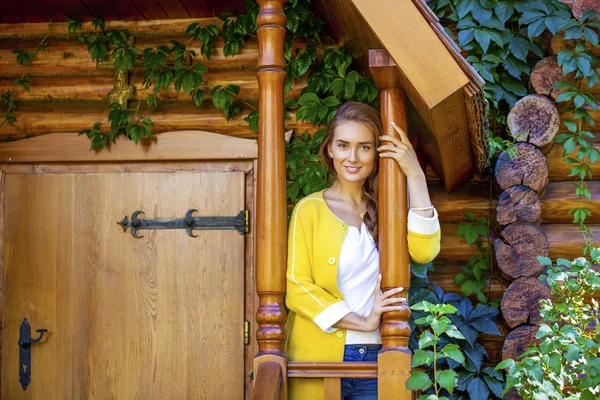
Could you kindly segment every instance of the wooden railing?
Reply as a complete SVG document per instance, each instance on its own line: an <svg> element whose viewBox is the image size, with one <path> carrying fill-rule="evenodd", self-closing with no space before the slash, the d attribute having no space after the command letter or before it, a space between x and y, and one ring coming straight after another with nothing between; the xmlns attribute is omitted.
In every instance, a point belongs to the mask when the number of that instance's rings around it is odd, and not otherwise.
<svg viewBox="0 0 600 400"><path fill-rule="evenodd" d="M345 362L322 363L300 362L288 362L288 379L299 378L312 378L324 380L324 400L337 400L341 399L341 378L371 379L376 379L378 374L378 367L376 362Z"/></svg>

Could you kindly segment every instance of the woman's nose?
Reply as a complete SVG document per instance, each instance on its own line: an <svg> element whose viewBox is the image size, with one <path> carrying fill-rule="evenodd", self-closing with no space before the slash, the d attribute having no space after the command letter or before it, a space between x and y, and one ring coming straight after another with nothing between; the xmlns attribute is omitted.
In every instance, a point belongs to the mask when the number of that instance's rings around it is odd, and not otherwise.
<svg viewBox="0 0 600 400"><path fill-rule="evenodd" d="M349 157L350 161L356 161L358 160L357 153L357 149L352 149L351 148Z"/></svg>

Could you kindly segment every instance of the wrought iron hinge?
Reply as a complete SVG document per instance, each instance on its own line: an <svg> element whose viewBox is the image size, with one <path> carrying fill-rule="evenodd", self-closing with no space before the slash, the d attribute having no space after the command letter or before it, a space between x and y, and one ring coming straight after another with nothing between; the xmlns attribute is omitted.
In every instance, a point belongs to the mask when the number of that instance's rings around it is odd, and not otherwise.
<svg viewBox="0 0 600 400"><path fill-rule="evenodd" d="M151 219L139 218L139 214L144 214L142 210L135 211L131 216L131 222L127 216L117 223L123 228L124 232L129 228L132 235L136 238L143 238L137 234L141 230L160 229L185 229L188 235L194 237L193 230L237 230L242 236L249 231L249 215L248 210L240 211L236 216L220 217L201 216L197 218L191 215L198 210L190 209L184 218L167 218Z"/></svg>
<svg viewBox="0 0 600 400"><path fill-rule="evenodd" d="M248 233L249 231L249 210L246 210L244 211L245 215L245 233Z"/></svg>
<svg viewBox="0 0 600 400"><path fill-rule="evenodd" d="M246 320L244 323L244 341L245 345L251 344L250 343L250 336L249 338L250 333L249 332L250 328L249 324L250 325L249 321Z"/></svg>

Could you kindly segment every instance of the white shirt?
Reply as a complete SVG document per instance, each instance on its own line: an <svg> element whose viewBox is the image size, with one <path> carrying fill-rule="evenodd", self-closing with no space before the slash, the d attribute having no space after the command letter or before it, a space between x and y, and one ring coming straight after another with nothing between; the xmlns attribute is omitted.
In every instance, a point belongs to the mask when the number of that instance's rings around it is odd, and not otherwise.
<svg viewBox="0 0 600 400"><path fill-rule="evenodd" d="M337 283L344 300L334 304L323 311L315 317L314 321L324 332L333 332L338 330L332 326L352 311L363 317L368 315L372 308L374 301L374 293L378 276L380 272L379 265L379 254L374 241L367 228L363 222L360 231L357 227L349 226L340 253L338 265ZM412 232L426 235L435 233L440 227L437 212L434 208L434 216L429 218L421 216L409 210L408 215L408 229ZM345 344L381 344L379 329L372 332L362 332L347 329Z"/></svg>

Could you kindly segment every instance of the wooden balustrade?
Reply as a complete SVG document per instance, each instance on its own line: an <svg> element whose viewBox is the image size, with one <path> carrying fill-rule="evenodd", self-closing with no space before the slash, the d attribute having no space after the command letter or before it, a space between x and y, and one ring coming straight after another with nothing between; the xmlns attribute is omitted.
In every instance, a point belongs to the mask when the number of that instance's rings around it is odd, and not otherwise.
<svg viewBox="0 0 600 400"><path fill-rule="evenodd" d="M379 165L379 241L380 269L382 277L381 290L385 291L401 286L405 289L397 297L407 297L410 284L410 259L408 251L406 222L408 211L406 178L394 159L380 158ZM410 312L408 305L403 305L400 310L383 314L380 330L383 347L378 356L378 393L380 398L404 400L412 399L412 392L406 388L406 381L410 375L411 352L408 348L408 341L411 333L409 324ZM407 132L406 97L401 87L397 65L385 50L370 50L369 55L369 66L377 87L380 91L382 134L399 137L391 125L392 121Z"/></svg>
<svg viewBox="0 0 600 400"><path fill-rule="evenodd" d="M258 129L259 129L258 152L256 238L256 286L259 302L256 318L258 326L256 336L258 344L258 353L254 360L254 370L257 375L262 363L271 362L277 363L285 377L287 360L284 350L286 335L284 324L286 313L284 305L287 237L286 171L285 164L284 113L284 98L285 68L284 46L286 17L283 11L283 6L286 0L259 0L260 12L257 18L259 51L258 63L259 113ZM278 399L287 399L287 380L283 379Z"/></svg>
<svg viewBox="0 0 600 400"><path fill-rule="evenodd" d="M370 379L374 379L378 377L378 363L374 362L349 362L345 363L335 362L327 363L323 362L319 363L301 362L289 362L287 366L288 374L288 378L307 378L324 379L324 400L339 400L341 397L341 379L344 378ZM396 397L387 397L391 399Z"/></svg>

